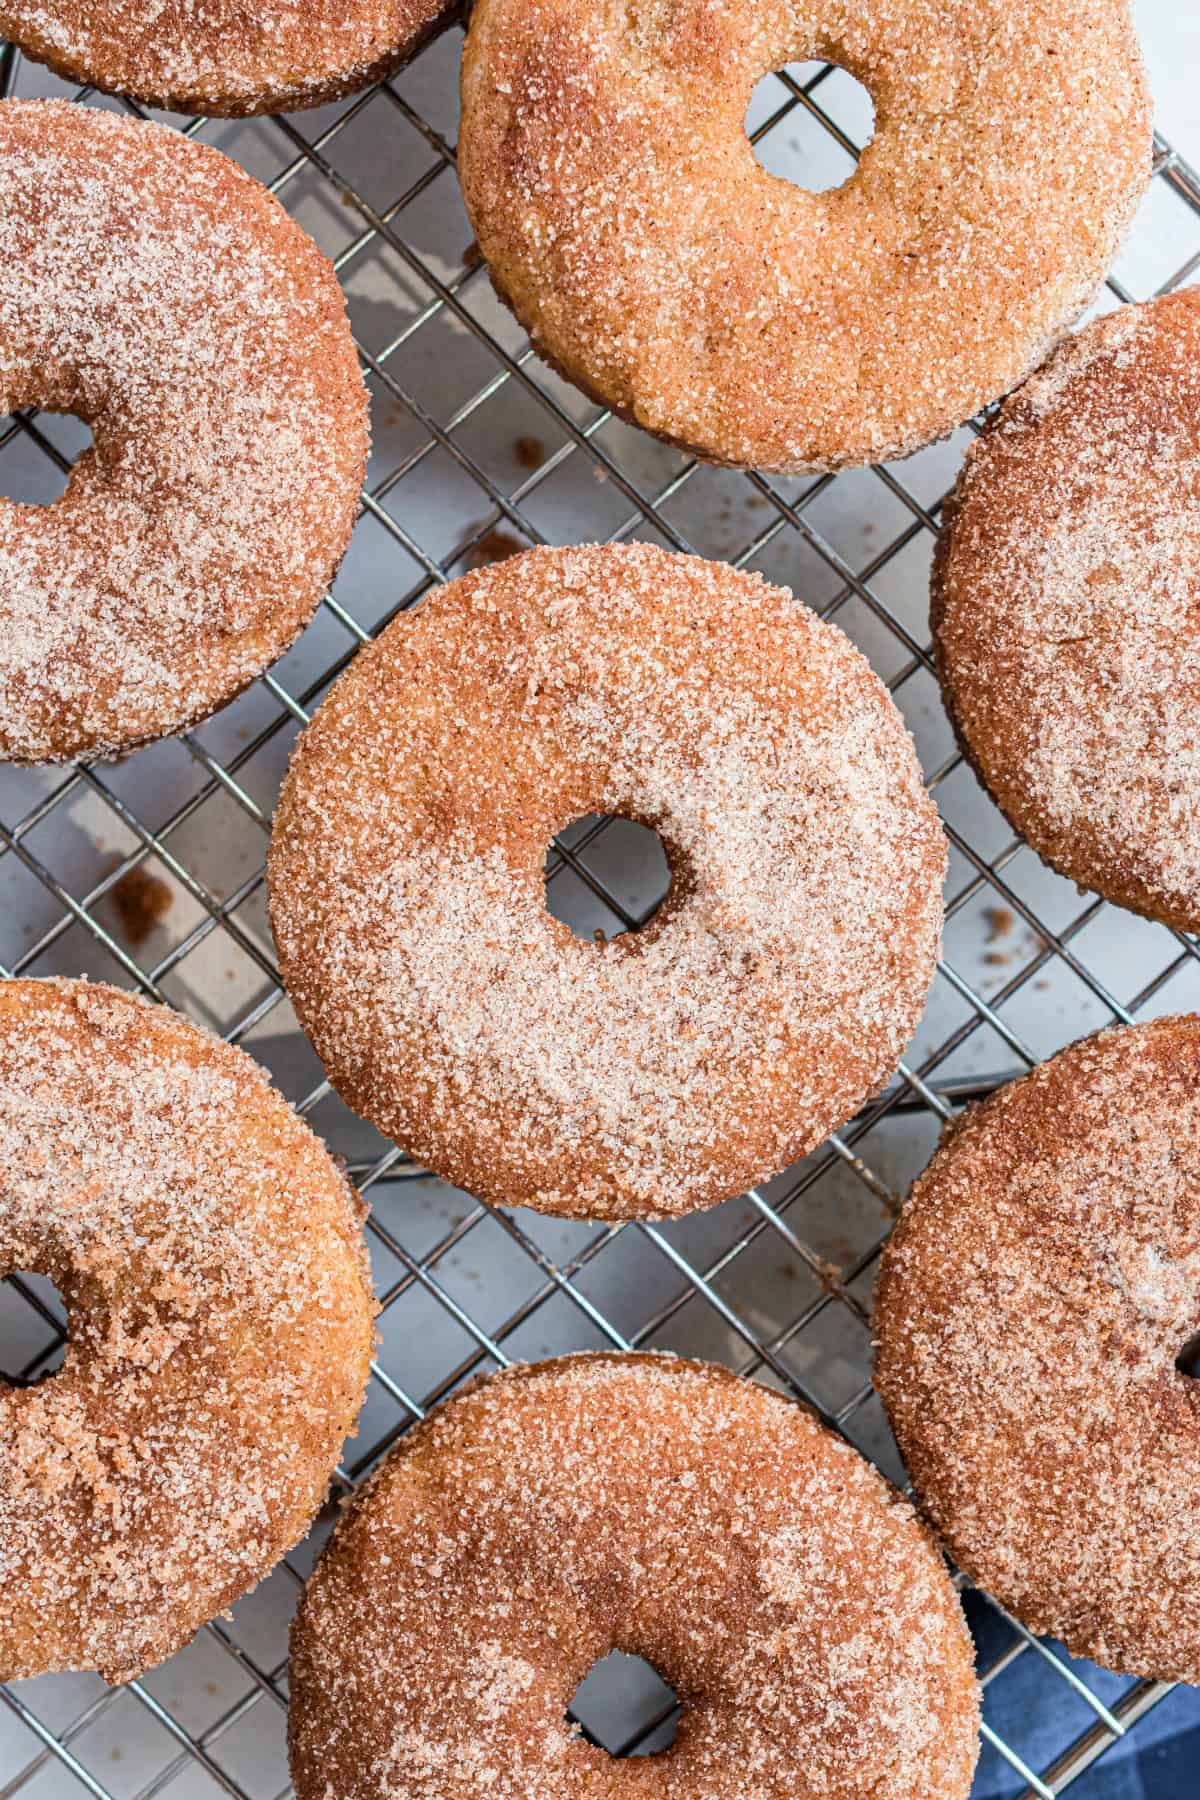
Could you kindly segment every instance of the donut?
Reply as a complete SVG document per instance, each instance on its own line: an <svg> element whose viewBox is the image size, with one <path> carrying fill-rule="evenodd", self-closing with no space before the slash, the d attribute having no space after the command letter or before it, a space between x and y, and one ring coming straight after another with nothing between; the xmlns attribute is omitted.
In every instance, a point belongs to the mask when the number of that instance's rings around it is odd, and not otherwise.
<svg viewBox="0 0 1200 1800"><path fill-rule="evenodd" d="M921 1502L962 1569L1035 1632L1051 1633L1076 1654L1129 1674L1200 1683L1200 1386L1175 1364L1200 1325L1200 1017L1183 1016L1109 1030L1072 1046L957 1120L914 1190L884 1255L876 1298L877 1384Z"/></svg>
<svg viewBox="0 0 1200 1800"><path fill-rule="evenodd" d="M396 70L455 15L456 6L446 0L205 0L201 6L194 0L0 0L0 34L66 79L135 98L143 104L181 112L237 117L317 106L360 89Z"/></svg>
<svg viewBox="0 0 1200 1800"><path fill-rule="evenodd" d="M888 1080L922 1010L939 948L945 844L906 729L888 693L850 641L784 592L726 566L638 544L530 551L450 583L357 655L297 743L278 805L268 859L269 911L287 991L339 1094L446 1180L494 1202L583 1217L664 1216L714 1204L803 1156ZM546 910L543 863L553 834L587 813L624 815L660 833L672 883L660 912L640 931L603 943L581 940Z"/></svg>
<svg viewBox="0 0 1200 1800"><path fill-rule="evenodd" d="M230 699L283 652L309 621L350 538L366 463L366 397L338 285L329 263L274 199L227 157L164 127L62 102L9 101L0 112L0 411L36 405L80 416L94 433L60 500L47 507L0 500L0 758L30 763L108 756L189 726Z"/></svg>
<svg viewBox="0 0 1200 1800"><path fill-rule="evenodd" d="M1121 906L1186 931L1200 931L1200 770L1195 726L1200 709L1200 289L1192 288L1097 320L1068 342L1003 406L993 425L971 450L955 491L935 558L932 613L936 655L946 701L965 753L1001 811L1045 861L1059 872Z"/></svg>
<svg viewBox="0 0 1200 1800"><path fill-rule="evenodd" d="M473 229L497 289L552 367L617 414L710 461L799 473L904 455L957 426L1028 372L1099 287L1150 174L1151 105L1126 0L645 0L624 8L596 0L475 0L464 56L458 168ZM877 129L850 179L836 191L814 194L761 168L743 129L753 86L768 72L813 57L841 64L871 92Z"/></svg>
<svg viewBox="0 0 1200 1800"><path fill-rule="evenodd" d="M111 1683L127 1681L170 1655L259 1580L308 1529L355 1419L367 1379L374 1310L358 1202L326 1152L249 1057L172 1013L113 988L68 980L11 980L0 985L0 1275L31 1269L54 1280L69 1312L69 1341L62 1370L30 1387L0 1382L0 1682L63 1670L96 1670Z"/></svg>
<svg viewBox="0 0 1200 1800"><path fill-rule="evenodd" d="M291 1636L290 1755L297 1800L479 1800L591 1800L791 1800L817 1794L841 1800L967 1800L976 1759L978 1709L970 1639L941 1555L909 1507L855 1451L791 1402L722 1368L661 1355L585 1354L509 1370L463 1393L411 1432L346 1512L306 1588ZM586 1741L563 1715L583 1675L613 1647L647 1659L676 1690L683 1709L671 1749L620 1763Z"/></svg>

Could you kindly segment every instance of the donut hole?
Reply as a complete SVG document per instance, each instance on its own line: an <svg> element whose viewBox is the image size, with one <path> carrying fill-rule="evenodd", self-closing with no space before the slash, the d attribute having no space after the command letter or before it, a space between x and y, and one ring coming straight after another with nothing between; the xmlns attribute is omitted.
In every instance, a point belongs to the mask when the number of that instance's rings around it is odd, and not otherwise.
<svg viewBox="0 0 1200 1800"><path fill-rule="evenodd" d="M558 833L547 848L545 863L545 890L547 910L581 939L602 944L628 932L637 932L655 916L672 888L672 874L664 842L652 827L622 815L594 814L578 818Z"/></svg>
<svg viewBox="0 0 1200 1800"><path fill-rule="evenodd" d="M595 1662L575 1691L567 1710L567 1720L577 1725L588 1742L617 1758L657 1754L669 1748L674 1741L680 1710L678 1696L651 1663L638 1656L614 1650Z"/></svg>
<svg viewBox="0 0 1200 1800"><path fill-rule="evenodd" d="M1200 1380L1200 1330L1187 1341L1175 1359L1175 1367L1180 1374L1192 1380Z"/></svg>
<svg viewBox="0 0 1200 1800"><path fill-rule="evenodd" d="M769 173L811 193L825 193L845 185L855 173L858 157L874 135L875 109L869 90L848 71L836 63L789 63L765 75L753 88L744 125L756 161ZM805 96L831 120L833 130L805 104Z"/></svg>
<svg viewBox="0 0 1200 1800"><path fill-rule="evenodd" d="M0 455L0 497L24 505L53 506L66 491L76 461L93 443L93 434L83 419L71 412L43 410L31 422L30 431L17 430Z"/></svg>
<svg viewBox="0 0 1200 1800"><path fill-rule="evenodd" d="M55 1375L63 1366L68 1342L67 1306L59 1289L49 1277L34 1270L16 1270L0 1283L0 1387L31 1388Z"/></svg>

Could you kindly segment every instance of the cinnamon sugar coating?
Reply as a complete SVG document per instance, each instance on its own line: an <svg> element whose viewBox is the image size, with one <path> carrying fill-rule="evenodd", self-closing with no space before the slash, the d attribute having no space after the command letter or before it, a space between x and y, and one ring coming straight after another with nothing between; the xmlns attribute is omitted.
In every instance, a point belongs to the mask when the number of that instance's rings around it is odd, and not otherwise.
<svg viewBox="0 0 1200 1800"><path fill-rule="evenodd" d="M65 78L171 110L227 117L276 112L320 105L365 86L395 70L458 12L456 0L193 0L0 0L0 35L18 43L26 55L47 64Z"/></svg>
<svg viewBox="0 0 1200 1800"><path fill-rule="evenodd" d="M361 1403L372 1345L374 1308L357 1199L322 1147L247 1056L170 1012L115 989L74 980L0 983L0 1274L32 1269L53 1278L68 1308L70 1337L63 1369L32 1388L0 1384L0 1681L71 1669L97 1669L110 1683L127 1680L174 1653L203 1624L251 1588L308 1529Z"/></svg>
<svg viewBox="0 0 1200 1800"><path fill-rule="evenodd" d="M662 1216L716 1203L807 1153L889 1078L922 1010L939 946L945 844L906 729L889 695L849 640L783 591L721 565L639 544L530 551L453 582L359 653L299 741L279 803L268 861L271 917L288 994L340 1094L447 1180L500 1203L593 1217ZM590 812L626 815L659 831L672 869L672 891L649 925L603 946L580 940L545 907L544 858L553 834Z"/></svg>
<svg viewBox="0 0 1200 1800"><path fill-rule="evenodd" d="M1191 288L1095 321L1067 343L1004 406L990 430L972 447L949 510L935 565L932 609L936 653L948 708L972 765L1014 827L1053 868L1116 903L1186 931L1200 930L1200 449L1200 289Z"/></svg>
<svg viewBox="0 0 1200 1800"><path fill-rule="evenodd" d="M59 501L45 508L0 500L0 758L34 762L110 755L187 726L226 702L282 653L308 622L349 541L368 450L366 397L336 277L317 247L265 190L226 156L157 125L60 102L0 102L0 411L35 403L84 418L95 436Z"/></svg>
<svg viewBox="0 0 1200 1800"><path fill-rule="evenodd" d="M621 7L593 0L476 0L466 44L458 167L473 228L496 284L544 357L589 394L638 424L713 461L800 472L900 456L957 426L1032 368L1098 287L1150 174L1151 122L1146 82L1125 0L641 0ZM762 169L743 130L752 88L767 72L810 57L835 61L864 83L875 103L876 131L853 176L837 191L813 194Z"/></svg>
<svg viewBox="0 0 1200 1800"><path fill-rule="evenodd" d="M874 1311L879 1341L876 1381L921 1501L959 1565L1035 1631L1060 1637L1072 1652L1129 1674L1200 1682L1200 1384L1177 1371L1175 1359L1200 1326L1200 1017L1182 1016L1102 1033L1067 1049L956 1121L913 1193L884 1256Z"/></svg>
<svg viewBox="0 0 1200 1800"><path fill-rule="evenodd" d="M913 1513L859 1455L793 1404L718 1367L656 1355L592 1354L514 1369L466 1391L410 1434L343 1517L307 1588L292 1632L290 1748L298 1800L593 1800L966 1800L976 1759L978 1707L970 1639L942 1559ZM671 1749L619 1762L586 1742L563 1716L590 1665L614 1648L645 1657L677 1691L683 1709Z"/></svg>

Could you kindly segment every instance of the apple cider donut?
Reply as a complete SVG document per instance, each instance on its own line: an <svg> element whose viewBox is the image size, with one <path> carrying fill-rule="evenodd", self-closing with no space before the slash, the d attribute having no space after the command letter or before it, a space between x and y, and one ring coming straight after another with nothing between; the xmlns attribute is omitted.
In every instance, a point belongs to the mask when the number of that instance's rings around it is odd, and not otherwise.
<svg viewBox="0 0 1200 1800"><path fill-rule="evenodd" d="M712 461L800 472L900 456L957 426L1030 370L1097 289L1150 174L1151 124L1147 87L1125 0L727 0L475 0L465 52L458 166L472 225L497 287L552 366L620 415ZM869 89L876 108L876 132L851 178L835 192L811 193L769 173L756 162L743 125L754 84L771 70L817 56L843 66Z"/></svg>
<svg viewBox="0 0 1200 1800"><path fill-rule="evenodd" d="M1007 403L969 454L947 512L934 570L932 616L936 654L947 707L971 764L1014 827L1054 869L1119 905L1184 930L1200 931L1200 603L1200 290L1192 288L1096 320L1068 342Z"/></svg>
<svg viewBox="0 0 1200 1800"><path fill-rule="evenodd" d="M412 1432L343 1517L307 1588L292 1632L290 1753L298 1800L575 1800L802 1800L967 1800L977 1753L978 1706L970 1638L942 1557L912 1511L858 1454L790 1401L717 1367L660 1355L585 1354L507 1371L458 1396ZM672 1747L619 1762L586 1741L563 1715L588 1668L614 1648L646 1658L675 1689L683 1707Z"/></svg>
<svg viewBox="0 0 1200 1800"><path fill-rule="evenodd" d="M1074 1653L1128 1674L1200 1683L1200 1383L1181 1372L1176 1361L1200 1329L1200 1017L1183 1016L1103 1032L1068 1048L957 1120L913 1191L884 1256L876 1300L877 1384L920 1500L960 1567L1035 1632L1053 1634Z"/></svg>
<svg viewBox="0 0 1200 1800"><path fill-rule="evenodd" d="M0 1382L0 1681L65 1670L97 1670L110 1682L125 1681L164 1659L259 1580L307 1530L353 1425L367 1379L374 1310L358 1200L325 1151L248 1056L170 1012L115 989L75 980L0 983L0 1275L33 1270L55 1281L69 1311L69 1342L62 1370L30 1387Z"/></svg>
<svg viewBox="0 0 1200 1800"><path fill-rule="evenodd" d="M945 844L900 713L864 658L840 631L758 577L642 544L531 551L451 583L358 654L299 741L278 806L268 862L271 918L289 996L343 1098L428 1166L466 1190L502 1203L588 1217L662 1216L717 1203L806 1154L889 1078L922 1010L939 944ZM546 910L543 863L553 835L587 813L622 814L659 832L673 873L670 895L646 928L601 945L580 939Z"/></svg>
<svg viewBox="0 0 1200 1800"><path fill-rule="evenodd" d="M0 500L0 758L29 762L109 756L188 726L228 701L285 650L311 618L348 542L357 508L367 449L366 397L338 284L330 264L272 196L230 159L165 127L63 102L0 102L0 412L31 405L76 414L92 427L95 446L80 456L62 499L47 507Z"/></svg>
<svg viewBox="0 0 1200 1800"><path fill-rule="evenodd" d="M457 11L456 0L285 0L115 0L0 0L0 34L66 78L169 110L227 117L276 112L320 105L360 88L396 70Z"/></svg>

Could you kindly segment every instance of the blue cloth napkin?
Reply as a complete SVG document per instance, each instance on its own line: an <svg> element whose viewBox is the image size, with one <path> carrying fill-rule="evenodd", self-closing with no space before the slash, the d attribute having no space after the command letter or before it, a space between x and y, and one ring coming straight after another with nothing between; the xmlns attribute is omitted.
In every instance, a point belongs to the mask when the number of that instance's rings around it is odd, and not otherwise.
<svg viewBox="0 0 1200 1800"><path fill-rule="evenodd" d="M1200 1688L1178 1687L1067 1790L1070 1800L1200 1800ZM1038 1773L1095 1722L1095 1715L1039 1657L1028 1651L988 1687L983 1713L990 1727ZM1024 1782L998 1752L984 1745L971 1800L1012 1800L1024 1791ZM976 1594L966 1593L964 1602L984 1667L1011 1642L1011 1630ZM1100 1700L1109 1707L1133 1684L1090 1663L1071 1659L1056 1645L1056 1650Z"/></svg>

